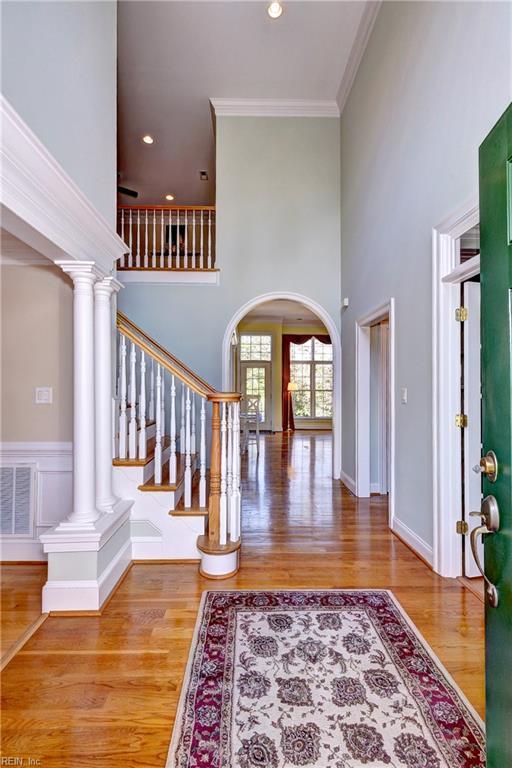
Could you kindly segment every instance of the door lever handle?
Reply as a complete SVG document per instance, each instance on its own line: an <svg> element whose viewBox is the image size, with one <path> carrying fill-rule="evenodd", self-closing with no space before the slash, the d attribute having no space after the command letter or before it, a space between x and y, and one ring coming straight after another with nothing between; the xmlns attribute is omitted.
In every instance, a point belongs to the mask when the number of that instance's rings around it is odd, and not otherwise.
<svg viewBox="0 0 512 768"><path fill-rule="evenodd" d="M480 561L477 547L478 537L493 533L499 530L499 510L497 502L494 496L490 495L483 500L481 511L470 512L470 516L480 517L482 521L481 525L474 528L471 532L470 539L470 543L473 556L478 569L485 581L487 598L489 603L492 607L497 607L499 602L498 593L496 587L485 574L484 569Z"/></svg>

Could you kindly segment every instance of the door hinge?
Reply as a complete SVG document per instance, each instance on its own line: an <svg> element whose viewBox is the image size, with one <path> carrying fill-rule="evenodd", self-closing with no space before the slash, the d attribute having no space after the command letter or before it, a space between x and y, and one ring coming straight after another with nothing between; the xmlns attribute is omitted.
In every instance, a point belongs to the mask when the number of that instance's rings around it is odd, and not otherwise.
<svg viewBox="0 0 512 768"><path fill-rule="evenodd" d="M455 426L459 428L466 428L468 425L468 419L467 415L462 413L458 413L455 417Z"/></svg>
<svg viewBox="0 0 512 768"><path fill-rule="evenodd" d="M455 311L455 318L457 322L463 322L467 320L468 318L468 309L464 307L458 307Z"/></svg>
<svg viewBox="0 0 512 768"><path fill-rule="evenodd" d="M467 522L463 520L458 520L456 523L456 532L457 534L466 535L469 531L469 526Z"/></svg>

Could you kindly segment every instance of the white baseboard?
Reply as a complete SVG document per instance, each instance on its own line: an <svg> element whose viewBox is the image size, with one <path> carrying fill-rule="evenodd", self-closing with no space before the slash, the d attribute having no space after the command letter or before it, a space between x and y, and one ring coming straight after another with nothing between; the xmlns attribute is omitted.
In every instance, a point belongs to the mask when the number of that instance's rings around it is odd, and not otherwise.
<svg viewBox="0 0 512 768"><path fill-rule="evenodd" d="M356 493L356 485L355 480L342 470L341 471L341 480L346 487L355 495Z"/></svg>
<svg viewBox="0 0 512 768"><path fill-rule="evenodd" d="M403 541L407 543L410 548L431 565L433 562L433 547L428 544L406 525L395 516L392 522L391 528Z"/></svg>
<svg viewBox="0 0 512 768"><path fill-rule="evenodd" d="M132 549L131 540L128 540L97 580L81 580L69 581L59 580L47 581L42 590L42 610L44 614L53 611L76 611L99 610L116 586L132 559Z"/></svg>
<svg viewBox="0 0 512 768"><path fill-rule="evenodd" d="M29 539L18 540L14 538L0 538L0 560L5 561L36 561L47 562L47 556L43 550L43 546L40 542Z"/></svg>
<svg viewBox="0 0 512 768"><path fill-rule="evenodd" d="M371 483L370 488L370 493L373 494L381 494L381 488L380 483Z"/></svg>

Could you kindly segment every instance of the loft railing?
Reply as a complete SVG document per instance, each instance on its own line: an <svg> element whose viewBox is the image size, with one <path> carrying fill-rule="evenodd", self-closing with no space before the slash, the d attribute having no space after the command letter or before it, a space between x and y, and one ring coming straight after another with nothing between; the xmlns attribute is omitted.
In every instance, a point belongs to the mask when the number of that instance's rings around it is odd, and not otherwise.
<svg viewBox="0 0 512 768"><path fill-rule="evenodd" d="M114 461L136 463L147 458L148 443L154 456L154 487L163 489L183 483L184 508L190 509L192 504L193 474L199 474L199 507L207 510L207 533L200 545L203 551L219 552L219 548L234 546L240 539L240 394L218 392L188 367L118 311L117 318L118 339L117 386L113 417L114 427ZM207 427L210 421L211 442L209 484L207 476ZM148 425L154 425L154 438L148 439Z"/></svg>
<svg viewBox="0 0 512 768"><path fill-rule="evenodd" d="M129 253L118 260L118 269L123 270L212 271L216 270L215 228L216 222L214 206L120 206L118 210L118 233L127 245Z"/></svg>

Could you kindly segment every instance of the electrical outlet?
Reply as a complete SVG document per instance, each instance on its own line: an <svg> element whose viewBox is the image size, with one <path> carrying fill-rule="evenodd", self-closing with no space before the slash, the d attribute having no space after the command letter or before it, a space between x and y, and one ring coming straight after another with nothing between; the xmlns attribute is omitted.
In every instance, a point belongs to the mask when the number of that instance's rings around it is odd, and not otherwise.
<svg viewBox="0 0 512 768"><path fill-rule="evenodd" d="M45 387L36 387L35 392L35 403L38 404L45 404L45 405L53 403L53 387L43 386Z"/></svg>
<svg viewBox="0 0 512 768"><path fill-rule="evenodd" d="M401 403L403 404L407 404L408 400L408 391L406 387L402 387L401 390Z"/></svg>

